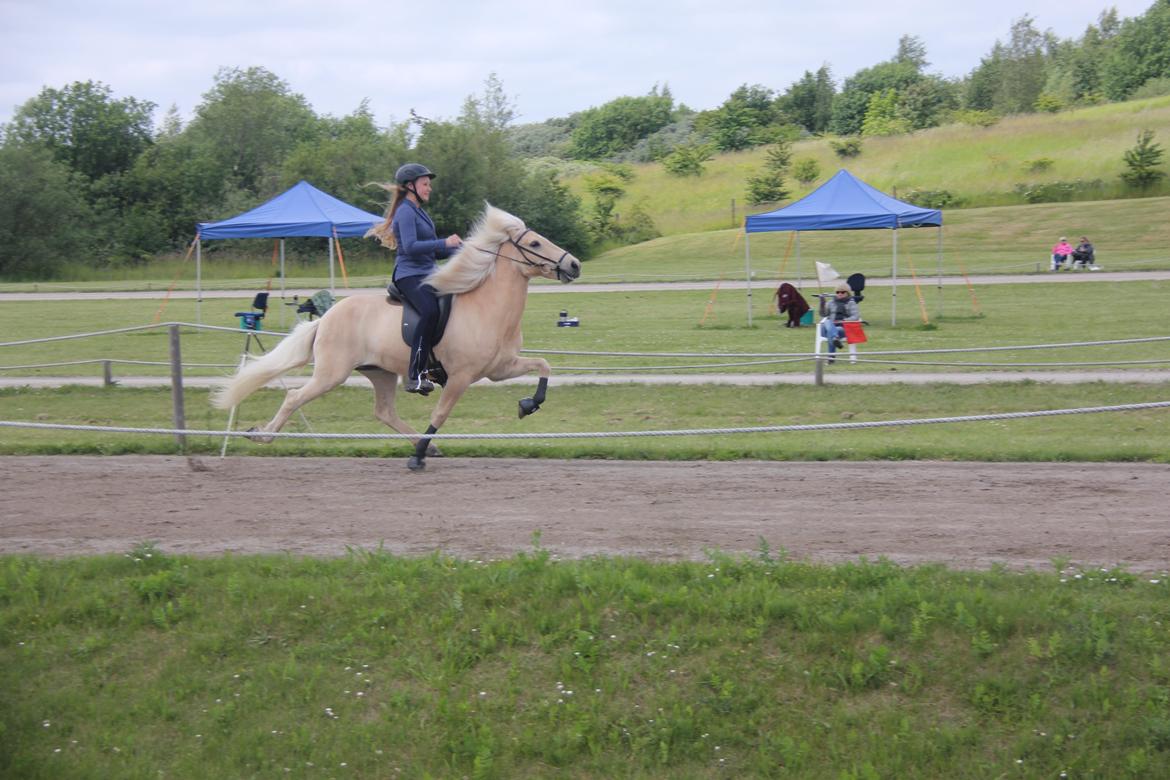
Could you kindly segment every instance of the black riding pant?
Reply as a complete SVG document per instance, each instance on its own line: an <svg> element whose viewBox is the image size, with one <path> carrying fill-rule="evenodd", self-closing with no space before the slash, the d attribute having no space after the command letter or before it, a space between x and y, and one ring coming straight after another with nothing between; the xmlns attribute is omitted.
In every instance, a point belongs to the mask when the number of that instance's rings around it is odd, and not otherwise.
<svg viewBox="0 0 1170 780"><path fill-rule="evenodd" d="M416 330L411 350L408 378L412 380L417 378L420 373L425 370L433 343L434 333L439 317L439 303L434 289L424 283L425 276L411 276L395 279L395 284L402 295L418 312L420 316L419 326Z"/></svg>

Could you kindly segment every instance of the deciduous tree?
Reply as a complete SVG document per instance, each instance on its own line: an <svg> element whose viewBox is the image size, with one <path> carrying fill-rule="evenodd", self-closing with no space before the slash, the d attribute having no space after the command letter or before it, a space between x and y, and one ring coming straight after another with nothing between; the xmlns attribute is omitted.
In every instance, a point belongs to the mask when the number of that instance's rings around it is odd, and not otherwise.
<svg viewBox="0 0 1170 780"><path fill-rule="evenodd" d="M155 104L130 98L115 99L110 88L99 81L74 82L62 89L46 88L16 110L7 134L13 139L28 143L37 143L50 151L54 158L90 181L128 170L138 157L152 142L152 114Z"/></svg>

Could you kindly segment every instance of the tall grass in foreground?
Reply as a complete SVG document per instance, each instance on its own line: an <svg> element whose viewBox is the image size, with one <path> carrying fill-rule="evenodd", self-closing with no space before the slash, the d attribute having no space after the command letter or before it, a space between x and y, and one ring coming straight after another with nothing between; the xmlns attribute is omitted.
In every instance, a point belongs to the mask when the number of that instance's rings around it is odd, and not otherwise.
<svg viewBox="0 0 1170 780"><path fill-rule="evenodd" d="M794 562L764 547L753 560L711 554L709 562L656 564L626 559L557 562L537 545L530 553L496 562L398 558L379 551L357 551L338 561L276 557L179 558L144 544L125 556L58 560L0 557L0 776L26 778L145 777L451 777L1148 778L1170 766L1170 605L1165 574L1139 577L1120 571L1041 573L963 572L862 561L830 567Z"/></svg>

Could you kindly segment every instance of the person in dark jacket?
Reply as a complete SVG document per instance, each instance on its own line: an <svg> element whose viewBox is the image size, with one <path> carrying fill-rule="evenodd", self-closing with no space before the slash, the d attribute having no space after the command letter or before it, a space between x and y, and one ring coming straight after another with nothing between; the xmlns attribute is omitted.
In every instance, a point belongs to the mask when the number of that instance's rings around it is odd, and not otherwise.
<svg viewBox="0 0 1170 780"><path fill-rule="evenodd" d="M774 296L777 300L778 312L782 314L787 313L787 321L784 327L800 327L800 321L803 315L810 310L809 304L796 288L792 284L785 282L780 285Z"/></svg>
<svg viewBox="0 0 1170 780"><path fill-rule="evenodd" d="M1094 247L1087 237L1082 236L1078 245L1073 251L1071 267L1075 268L1079 267L1084 269L1097 270Z"/></svg>
<svg viewBox="0 0 1170 780"><path fill-rule="evenodd" d="M420 320L411 349L409 368L404 388L408 392L426 395L434 389L434 384L424 375L439 314L438 301L434 290L422 281L437 267L437 260L447 258L463 244L457 233L442 239L437 237L435 225L422 206L429 200L436 174L420 163L406 163L396 171L394 195L383 222L371 229L366 235L377 237L384 246L397 251L392 279L399 292L419 312Z"/></svg>

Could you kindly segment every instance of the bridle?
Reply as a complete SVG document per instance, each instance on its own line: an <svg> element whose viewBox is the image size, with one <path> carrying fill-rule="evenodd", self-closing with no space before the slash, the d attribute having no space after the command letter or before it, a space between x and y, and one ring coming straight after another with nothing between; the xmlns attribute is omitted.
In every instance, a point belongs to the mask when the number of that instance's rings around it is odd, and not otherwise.
<svg viewBox="0 0 1170 780"><path fill-rule="evenodd" d="M510 236L501 242L495 250L485 248L472 245L475 249L525 266L545 269L554 268L557 281L564 281L561 263L569 255L568 251L563 251L561 256L556 260L524 246L519 242L526 234L533 231L529 228L525 228L525 230L515 237ZM510 243L518 249L522 257L518 259L511 256L502 254L500 250L505 243ZM539 261L533 260L532 257L539 258Z"/></svg>

